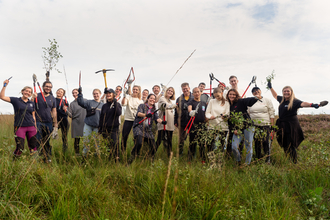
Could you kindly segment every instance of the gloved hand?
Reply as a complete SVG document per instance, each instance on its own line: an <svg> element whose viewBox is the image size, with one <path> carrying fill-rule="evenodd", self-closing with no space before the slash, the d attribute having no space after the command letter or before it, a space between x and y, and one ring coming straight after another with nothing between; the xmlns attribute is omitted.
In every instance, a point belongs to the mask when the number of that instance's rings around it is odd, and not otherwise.
<svg viewBox="0 0 330 220"><path fill-rule="evenodd" d="M54 126L52 134L52 138L55 139L58 137L58 129L59 128L55 127Z"/></svg>
<svg viewBox="0 0 330 220"><path fill-rule="evenodd" d="M81 85L78 89L78 93L81 94L82 94L82 89Z"/></svg>
<svg viewBox="0 0 330 220"><path fill-rule="evenodd" d="M196 113L196 110L193 110L189 112L189 116L192 117L194 117Z"/></svg>
<svg viewBox="0 0 330 220"><path fill-rule="evenodd" d="M147 114L146 115L147 119L148 118L152 117L152 115L153 114L149 113Z"/></svg>
<svg viewBox="0 0 330 220"><path fill-rule="evenodd" d="M272 88L272 84L271 81L268 81L267 86L270 90Z"/></svg>
<svg viewBox="0 0 330 220"><path fill-rule="evenodd" d="M108 88L106 87L105 86L104 93L106 93Z"/></svg>
<svg viewBox="0 0 330 220"><path fill-rule="evenodd" d="M127 82L128 86L132 86L131 85L133 82L133 80L129 79Z"/></svg>
<svg viewBox="0 0 330 220"><path fill-rule="evenodd" d="M162 121L162 124L165 125L167 124L167 121Z"/></svg>
<svg viewBox="0 0 330 220"><path fill-rule="evenodd" d="M313 107L317 109L319 108L319 104L315 104L311 103L310 107Z"/></svg>

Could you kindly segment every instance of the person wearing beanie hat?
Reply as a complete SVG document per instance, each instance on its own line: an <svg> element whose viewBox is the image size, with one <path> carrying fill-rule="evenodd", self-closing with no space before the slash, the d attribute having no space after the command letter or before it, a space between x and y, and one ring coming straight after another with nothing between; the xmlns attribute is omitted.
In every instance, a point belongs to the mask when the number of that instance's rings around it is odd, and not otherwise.
<svg viewBox="0 0 330 220"><path fill-rule="evenodd" d="M106 102L102 107L99 121L98 132L100 134L104 137L103 138L107 140L107 148L109 152L110 152L109 159L114 158L117 162L119 158L119 118L122 112L122 108L115 97L116 94L114 90L110 88L105 88L104 92L106 96Z"/></svg>
<svg viewBox="0 0 330 220"><path fill-rule="evenodd" d="M261 149L263 148L264 153L267 157L266 158L266 163L270 163L270 155L271 151L269 142L269 138L271 133L272 127L270 126L274 126L275 110L272 103L270 99L261 96L261 92L260 88L256 86L252 90L253 96L258 97L261 102L257 102L252 106L248 108L248 112L255 125L255 129L260 131L255 133L254 138L256 155L258 159L262 158L261 153Z"/></svg>

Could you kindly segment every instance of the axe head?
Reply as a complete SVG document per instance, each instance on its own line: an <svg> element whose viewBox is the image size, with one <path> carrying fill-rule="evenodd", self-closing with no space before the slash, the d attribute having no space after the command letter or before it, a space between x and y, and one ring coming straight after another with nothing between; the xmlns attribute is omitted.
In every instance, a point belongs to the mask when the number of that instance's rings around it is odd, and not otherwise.
<svg viewBox="0 0 330 220"><path fill-rule="evenodd" d="M32 79L33 77L33 82L36 83L37 82L37 78L36 74L33 74Z"/></svg>

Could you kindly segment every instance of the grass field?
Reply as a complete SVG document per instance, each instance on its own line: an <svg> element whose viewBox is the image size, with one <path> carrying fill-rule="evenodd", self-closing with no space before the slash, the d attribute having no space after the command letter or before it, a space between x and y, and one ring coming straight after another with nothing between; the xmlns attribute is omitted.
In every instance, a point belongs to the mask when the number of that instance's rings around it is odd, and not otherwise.
<svg viewBox="0 0 330 220"><path fill-rule="evenodd" d="M67 156L62 155L61 143L60 139L50 141L54 151L52 163L46 164L30 158L26 148L21 159L13 161L12 155L15 148L13 130L13 116L0 115L0 219L162 219L330 219L330 115L317 115L299 116L306 140L300 145L298 152L298 164L293 164L285 157L282 150L274 140L272 151L272 165L254 160L248 167L237 167L231 159L226 160L221 169L209 169L209 165L203 165L197 157L191 164L186 161L186 151L182 158L177 159L177 135L173 138L175 155L170 162L161 146L158 150L154 161L139 159L129 166L124 163L109 162L104 147L100 158L90 158L86 164L81 165L81 158L75 158L73 150L73 140L69 137L69 152ZM128 152L132 149L133 142L130 137Z"/></svg>

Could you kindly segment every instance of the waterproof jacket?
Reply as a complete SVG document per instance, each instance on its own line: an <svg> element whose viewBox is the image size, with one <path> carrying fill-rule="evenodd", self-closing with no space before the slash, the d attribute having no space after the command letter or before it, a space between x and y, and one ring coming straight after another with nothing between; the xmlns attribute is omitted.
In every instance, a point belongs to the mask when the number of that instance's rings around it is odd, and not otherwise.
<svg viewBox="0 0 330 220"><path fill-rule="evenodd" d="M176 101L177 106L175 110L174 123L175 124L177 124L177 126L184 127L188 124L190 117L189 118L188 107L188 102L189 102L194 99L194 98L190 92L189 100L185 100L184 95L183 93Z"/></svg>

